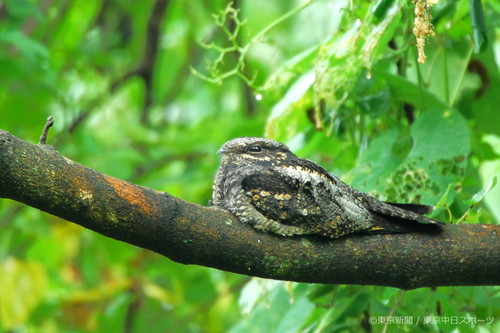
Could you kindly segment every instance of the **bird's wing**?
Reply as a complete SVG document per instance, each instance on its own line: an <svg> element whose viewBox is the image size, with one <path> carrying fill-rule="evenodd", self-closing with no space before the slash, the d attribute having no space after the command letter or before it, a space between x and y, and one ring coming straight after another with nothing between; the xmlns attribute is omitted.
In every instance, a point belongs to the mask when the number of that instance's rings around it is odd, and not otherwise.
<svg viewBox="0 0 500 333"><path fill-rule="evenodd" d="M247 176L243 179L242 184L244 190L252 205L262 214L266 217L284 224L291 225L301 225L311 223L316 219L321 218L323 213L315 195L312 182L303 182L302 179L291 176L273 169L269 169L264 172Z"/></svg>
<svg viewBox="0 0 500 333"><path fill-rule="evenodd" d="M349 197L353 199L355 198L357 202L361 204L369 210L377 215L388 218L393 218L394 222L415 222L440 226L444 225L446 223L421 215L428 213L433 210L433 206L414 204L407 204L387 202L379 201L379 200L344 183L339 179L322 168L318 167L325 173L328 175L338 188L341 188L341 193L345 193Z"/></svg>
<svg viewBox="0 0 500 333"><path fill-rule="evenodd" d="M251 204L262 214L266 217L284 225L298 226L308 233L312 233L328 237L335 238L358 231L367 230L373 225L370 221L370 213L358 201L354 201L339 190L336 186L335 180L330 177L321 167L315 168L309 168L307 163L302 162L296 165L282 166L275 169L269 169L264 172L245 177L242 183L245 192Z"/></svg>

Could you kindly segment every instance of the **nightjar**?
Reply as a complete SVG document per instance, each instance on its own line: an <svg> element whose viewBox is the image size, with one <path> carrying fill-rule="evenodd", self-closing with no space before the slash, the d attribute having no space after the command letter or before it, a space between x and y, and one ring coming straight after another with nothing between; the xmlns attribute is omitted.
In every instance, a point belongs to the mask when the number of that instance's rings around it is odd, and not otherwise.
<svg viewBox="0 0 500 333"><path fill-rule="evenodd" d="M369 195L359 191L346 184L317 164L309 160L297 157L285 145L269 139L254 137L243 137L234 139L224 144L218 152L221 156L221 164L214 181L212 205L228 210L242 222L247 223L260 230L286 236L312 234L335 238L353 233L394 232L400 233L429 230L439 230L444 223L421 215L433 210L431 206L382 202Z"/></svg>

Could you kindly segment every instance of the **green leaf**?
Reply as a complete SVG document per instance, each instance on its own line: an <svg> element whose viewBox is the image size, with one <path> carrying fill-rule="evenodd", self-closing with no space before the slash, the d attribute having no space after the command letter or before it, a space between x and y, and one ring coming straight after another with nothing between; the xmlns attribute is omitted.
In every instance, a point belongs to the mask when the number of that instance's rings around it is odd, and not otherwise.
<svg viewBox="0 0 500 333"><path fill-rule="evenodd" d="M297 331L302 327L313 310L315 306L306 297L300 296L302 297L298 298L282 316L274 332L278 333L285 332L293 332Z"/></svg>
<svg viewBox="0 0 500 333"><path fill-rule="evenodd" d="M38 8L34 2L29 0L6 0L6 4L8 15L18 18L25 18L38 12Z"/></svg>
<svg viewBox="0 0 500 333"><path fill-rule="evenodd" d="M396 75L389 72L376 69L375 72L385 78L391 89L392 94L397 101L414 105L421 109L428 109L432 108L445 109L449 108L448 104L426 89L422 89L416 84L412 82L408 79L401 76Z"/></svg>
<svg viewBox="0 0 500 333"><path fill-rule="evenodd" d="M410 153L410 157L418 158L423 157L428 164L444 159L454 160L458 163L463 162L467 157L470 151L470 132L464 118L456 110L441 110L435 109L424 113L418 118L412 126L411 132L414 142L414 147Z"/></svg>
<svg viewBox="0 0 500 333"><path fill-rule="evenodd" d="M271 89L275 87L286 86L292 79L296 78L299 74L303 74L309 71L315 59L317 58L320 45L318 44L311 47L289 59L283 63L280 67L276 69L263 85L263 89Z"/></svg>
<svg viewBox="0 0 500 333"><path fill-rule="evenodd" d="M352 183L354 187L373 195L382 194L381 199L417 203L423 201L429 204L435 204L442 196L450 184L460 183L465 173L466 161L470 151L470 132L464 119L459 113L453 110L444 111L432 110L422 114L411 127L410 138L412 143L409 150L406 145L407 137L395 129L385 131L372 141L367 149L360 157L358 165L352 172L355 177Z"/></svg>
<svg viewBox="0 0 500 333"><path fill-rule="evenodd" d="M464 176L468 157L470 152L470 132L464 118L456 110L430 110L419 117L412 126L411 133L414 143L413 147L409 154L405 167L409 173L415 175L409 179L416 184L407 184L409 190L415 190L419 197L422 196L423 201L431 204L436 202L446 190L450 184L461 184Z"/></svg>
<svg viewBox="0 0 500 333"><path fill-rule="evenodd" d="M44 60L49 58L49 52L45 46L25 35L20 31L15 30L11 31L0 32L0 44L4 43L12 45L18 48L23 57L27 58L30 60L37 60L41 59Z"/></svg>
<svg viewBox="0 0 500 333"><path fill-rule="evenodd" d="M47 277L43 266L33 261L21 261L14 258L10 258L0 263L0 284L1 288L0 295L0 319L3 328L9 331L14 329L18 325L26 325L29 317L33 311L42 301L47 284Z"/></svg>
<svg viewBox="0 0 500 333"><path fill-rule="evenodd" d="M394 1L395 0L378 0L373 10L373 14L377 20L379 20L383 18Z"/></svg>
<svg viewBox="0 0 500 333"><path fill-rule="evenodd" d="M278 281L264 280L263 279L253 278L248 282L242 290L239 300L239 303L242 313L249 314L253 309L260 301L263 297L269 294L270 290L274 289L283 283Z"/></svg>
<svg viewBox="0 0 500 333"><path fill-rule="evenodd" d="M364 309L367 304L367 299L364 287L356 286L339 286L333 304L327 312L325 312L321 319L317 321L317 325L314 331L316 333L327 331L334 331L333 327L338 329L344 325L347 316L352 313L358 313Z"/></svg>
<svg viewBox="0 0 500 333"><path fill-rule="evenodd" d="M312 105L312 98L308 92L313 84L315 79L315 75L313 71L308 71L299 77L288 90L284 97L275 105L267 122L265 132L266 136L285 142L289 140L299 131L305 127L308 122L305 109Z"/></svg>
<svg viewBox="0 0 500 333"><path fill-rule="evenodd" d="M473 206L477 204L482 201L485 196L496 186L497 182L497 176L494 176L485 188L478 192L474 194L472 198L469 200L465 200L464 203L470 206Z"/></svg>
<svg viewBox="0 0 500 333"><path fill-rule="evenodd" d="M485 51L488 45L488 37L487 30L484 18L483 5L481 0L469 0L470 11L470 15L474 45L474 51L476 54Z"/></svg>
<svg viewBox="0 0 500 333"><path fill-rule="evenodd" d="M436 209L445 208L443 207L447 207L452 204L452 200L448 199L451 198L450 193L452 193L453 188L453 184L449 184L445 192L442 197L435 205Z"/></svg>
<svg viewBox="0 0 500 333"><path fill-rule="evenodd" d="M362 191L375 193L374 192L382 193L385 188L385 179L389 178L399 167L403 160L394 155L392 148L398 139L400 132L395 128L382 133L371 142L369 146L360 157L356 167L352 172L355 177L351 183L356 188Z"/></svg>

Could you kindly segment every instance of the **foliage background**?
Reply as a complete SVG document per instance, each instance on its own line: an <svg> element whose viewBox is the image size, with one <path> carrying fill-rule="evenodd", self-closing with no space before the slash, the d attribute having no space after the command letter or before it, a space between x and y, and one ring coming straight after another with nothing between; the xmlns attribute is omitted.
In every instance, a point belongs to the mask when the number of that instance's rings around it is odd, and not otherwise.
<svg viewBox="0 0 500 333"><path fill-rule="evenodd" d="M495 0L442 1L431 9L436 34L426 45L427 62L418 66L413 30L414 4L404 0L356 1L236 1L230 11L226 1L12 0L0 2L0 128L36 143L47 116L54 115L56 123L48 139L63 154L91 168L201 204L207 204L218 159L215 153L223 142L241 135L267 136L288 144L298 155L315 160L347 182L382 199L437 204L436 217L456 223L497 223L500 219L500 190L495 187L482 199L500 169L499 18L500 6ZM0 203L0 331L31 332L167 332L238 332L423 331L495 332L500 326L500 297L496 287L444 287L409 291L370 286L312 285L262 280L194 266L184 266L152 253L102 236L20 204L1 199ZM389 317L403 322L385 323Z"/></svg>

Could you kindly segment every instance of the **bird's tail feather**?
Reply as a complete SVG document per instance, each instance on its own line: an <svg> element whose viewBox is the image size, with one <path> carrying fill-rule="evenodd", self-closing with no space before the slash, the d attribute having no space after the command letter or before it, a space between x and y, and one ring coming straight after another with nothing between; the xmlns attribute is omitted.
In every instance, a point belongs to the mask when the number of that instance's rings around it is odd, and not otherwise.
<svg viewBox="0 0 500 333"><path fill-rule="evenodd" d="M420 221L413 220L409 220L404 218L393 216L389 216L381 214L379 216L378 214L374 217L375 219L374 226L367 231L370 233L397 233L426 232L437 232L442 230L444 223L438 221L432 220L432 224L426 221L418 220ZM429 218L423 217L421 217L427 219Z"/></svg>
<svg viewBox="0 0 500 333"><path fill-rule="evenodd" d="M416 204L408 203L400 203L388 202L386 201L385 203L405 210L414 212L421 215L429 213L434 209L434 207L429 205Z"/></svg>

